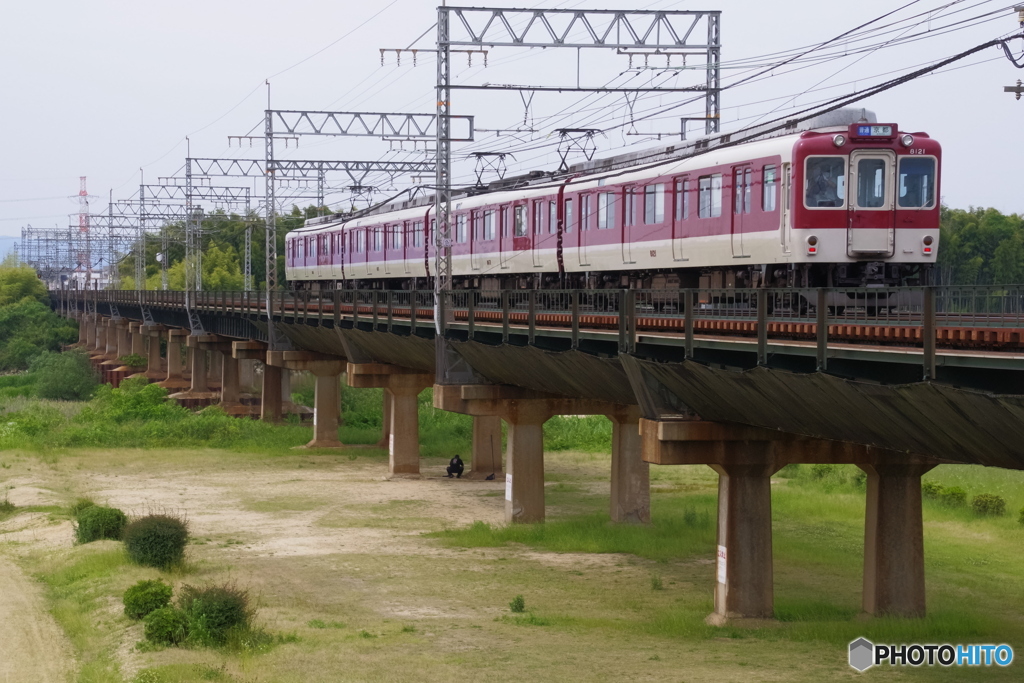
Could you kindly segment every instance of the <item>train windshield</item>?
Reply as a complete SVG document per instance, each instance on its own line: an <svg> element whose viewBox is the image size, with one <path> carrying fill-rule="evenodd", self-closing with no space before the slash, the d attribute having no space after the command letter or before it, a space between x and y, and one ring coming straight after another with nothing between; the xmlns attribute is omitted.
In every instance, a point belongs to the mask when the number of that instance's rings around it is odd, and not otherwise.
<svg viewBox="0 0 1024 683"><path fill-rule="evenodd" d="M845 204L846 160L842 157L809 157L807 163L805 201L807 206L813 208L842 208Z"/></svg>
<svg viewBox="0 0 1024 683"><path fill-rule="evenodd" d="M899 164L899 192L898 203L900 208L929 208L934 206L935 200L935 185L936 163L934 158L916 157L902 157Z"/></svg>

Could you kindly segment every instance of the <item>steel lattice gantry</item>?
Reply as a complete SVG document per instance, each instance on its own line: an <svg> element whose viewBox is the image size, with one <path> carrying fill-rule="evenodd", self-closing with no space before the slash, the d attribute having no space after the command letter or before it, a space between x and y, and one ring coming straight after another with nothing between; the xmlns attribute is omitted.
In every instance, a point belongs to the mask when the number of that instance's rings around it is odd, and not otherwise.
<svg viewBox="0 0 1024 683"><path fill-rule="evenodd" d="M720 98L721 11L699 10L605 10L442 7L437 7L436 146L436 179L435 214L437 223L436 242L435 290L438 294L451 289L451 156L453 144L451 94L453 89L497 89L602 92L605 88L525 86L521 85L456 85L451 82L451 52L453 47L586 48L668 51L704 56L708 76L701 87L656 89L663 92L706 91L706 133L711 134L719 130ZM441 342L438 346L437 382L458 381L451 373L443 346L443 333L447 318L445 311L438 311L435 320Z"/></svg>

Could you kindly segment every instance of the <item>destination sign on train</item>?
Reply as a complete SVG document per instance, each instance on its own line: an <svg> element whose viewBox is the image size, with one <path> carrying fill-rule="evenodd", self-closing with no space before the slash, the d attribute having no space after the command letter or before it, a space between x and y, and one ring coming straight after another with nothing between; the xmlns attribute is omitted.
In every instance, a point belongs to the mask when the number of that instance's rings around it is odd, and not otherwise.
<svg viewBox="0 0 1024 683"><path fill-rule="evenodd" d="M892 137L894 133L894 127L891 125L858 125L856 128L856 137Z"/></svg>

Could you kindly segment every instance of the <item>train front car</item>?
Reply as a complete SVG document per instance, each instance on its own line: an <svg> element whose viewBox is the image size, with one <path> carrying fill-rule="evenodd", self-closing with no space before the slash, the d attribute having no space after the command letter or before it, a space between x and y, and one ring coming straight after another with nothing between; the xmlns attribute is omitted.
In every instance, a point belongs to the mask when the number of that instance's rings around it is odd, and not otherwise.
<svg viewBox="0 0 1024 683"><path fill-rule="evenodd" d="M941 150L939 143L923 133L902 133L895 124L855 123L842 132L804 132L794 146L795 191L792 221L793 242L803 253L811 286L854 287L930 285L931 266L936 260L939 235L939 189Z"/></svg>

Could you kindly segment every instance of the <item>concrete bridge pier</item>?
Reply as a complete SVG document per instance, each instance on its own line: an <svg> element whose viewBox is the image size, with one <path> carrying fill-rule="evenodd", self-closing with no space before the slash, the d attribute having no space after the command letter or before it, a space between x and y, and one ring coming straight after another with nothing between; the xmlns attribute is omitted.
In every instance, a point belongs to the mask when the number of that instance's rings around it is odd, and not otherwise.
<svg viewBox="0 0 1024 683"><path fill-rule="evenodd" d="M169 395L183 406L192 409L205 407L216 403L219 399L219 395L211 386L210 378L211 364L208 357L211 353L210 349L219 350L226 346L230 351L230 343L217 335L201 335L189 334L186 338L187 348L192 351L191 358L191 385L187 390Z"/></svg>
<svg viewBox="0 0 1024 683"><path fill-rule="evenodd" d="M644 460L656 464L709 464L719 475L715 610L708 618L709 624L722 625L735 620L773 618L773 576L770 477L787 463L854 464L868 472L865 531L863 606L866 614L920 617L926 614L920 476L936 465L935 459L858 444L824 440L742 425L687 419L655 421L641 419L640 426Z"/></svg>
<svg viewBox="0 0 1024 683"><path fill-rule="evenodd" d="M267 351L267 364L288 371L307 371L315 376L314 420L314 438L306 444L305 448L339 448L344 447L338 437L340 394L339 376L346 369L346 360L340 357L305 351Z"/></svg>
<svg viewBox="0 0 1024 683"><path fill-rule="evenodd" d="M867 473L863 591L863 609L867 614L906 617L923 617L926 613L923 535L923 522L921 502L921 476L935 466L927 464L867 464L859 466Z"/></svg>
<svg viewBox="0 0 1024 683"><path fill-rule="evenodd" d="M390 398L389 423L389 477L420 477L420 461L418 396L426 388L433 384L434 375L392 365L375 363L364 364L347 363L347 383L354 388L383 388L385 397Z"/></svg>
<svg viewBox="0 0 1024 683"><path fill-rule="evenodd" d="M231 355L239 365L239 383L248 388L252 383L252 364L258 361L264 365L260 401L260 418L265 421L272 422L280 422L282 414L281 388L282 390L281 368L267 365L267 344L257 341L234 341L232 345ZM250 378L246 382L242 370L248 365ZM255 404L250 407L255 412Z"/></svg>
<svg viewBox="0 0 1024 683"><path fill-rule="evenodd" d="M79 336L77 344L86 348L91 340L90 332L92 326L90 316L83 312L78 312L75 316L79 324Z"/></svg>
<svg viewBox="0 0 1024 683"><path fill-rule="evenodd" d="M117 321L111 318L107 318L105 322L106 334L105 333L103 354L104 359L108 360L117 356L118 342L118 332Z"/></svg>
<svg viewBox="0 0 1024 683"><path fill-rule="evenodd" d="M391 424L391 419L392 397L386 388L382 390L382 427L381 436L376 445L379 448L386 449L390 447Z"/></svg>
<svg viewBox="0 0 1024 683"><path fill-rule="evenodd" d="M135 324L134 322L129 324L129 329L131 340L130 344L131 354L133 355L146 356L145 343L145 334L143 329L144 324L140 322Z"/></svg>
<svg viewBox="0 0 1024 683"><path fill-rule="evenodd" d="M567 398L535 392L517 387L500 385L434 385L434 405L441 409L474 416L499 417L508 425L507 441L505 518L507 523L532 523L544 521L546 515L544 487L544 449L543 424L554 415L613 415L629 408L595 400ZM616 484L612 490L620 495L626 488ZM613 507L619 505L625 508L630 506L620 500L612 503Z"/></svg>
<svg viewBox="0 0 1024 683"><path fill-rule="evenodd" d="M650 486L649 463L642 460L641 453L641 440L639 432L640 410L635 406L624 406L607 415L612 422L612 458L610 508L610 517L613 522L643 524L650 522Z"/></svg>
<svg viewBox="0 0 1024 683"><path fill-rule="evenodd" d="M123 318L116 323L117 335L116 358L119 359L132 353L132 337L130 329L131 322Z"/></svg>
<svg viewBox="0 0 1024 683"><path fill-rule="evenodd" d="M162 379L166 376L163 360L161 356L161 343L162 334L168 330L164 325L150 325L143 327L143 333L148 341L146 354L147 358L147 367L145 375L149 380L154 382ZM179 359L179 369L180 367L180 357Z"/></svg>
<svg viewBox="0 0 1024 683"><path fill-rule="evenodd" d="M186 342L189 332L183 329L169 329L167 333L167 371L165 379L156 385L168 389L172 394L186 389L190 386L190 382L185 380L183 375L182 354L182 344Z"/></svg>
<svg viewBox="0 0 1024 683"><path fill-rule="evenodd" d="M105 341L106 328L103 319L97 315L91 318L88 327L88 331L89 335L85 347L91 359L102 354L105 350Z"/></svg>

